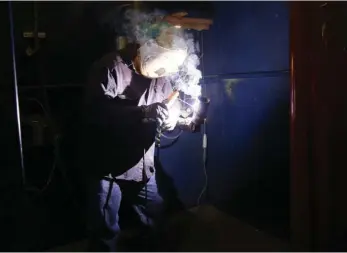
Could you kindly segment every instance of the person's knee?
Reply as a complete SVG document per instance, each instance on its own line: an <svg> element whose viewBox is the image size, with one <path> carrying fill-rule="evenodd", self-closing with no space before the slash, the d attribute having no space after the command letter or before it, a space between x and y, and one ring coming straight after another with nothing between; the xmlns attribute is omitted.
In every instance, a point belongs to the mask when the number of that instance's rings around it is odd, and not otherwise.
<svg viewBox="0 0 347 253"><path fill-rule="evenodd" d="M92 234L104 237L113 237L113 235L119 232L119 218L118 214L120 206L121 198L121 193L118 185L114 183L115 184L109 184L105 179L99 182L98 188L94 187L94 191L91 192L89 201L88 210L88 229Z"/></svg>
<svg viewBox="0 0 347 253"><path fill-rule="evenodd" d="M149 207L150 211L154 217L154 218L158 218L163 214L164 210L164 201L162 197L158 194L155 195L157 196L155 196L150 200L148 204L148 209Z"/></svg>
<svg viewBox="0 0 347 253"><path fill-rule="evenodd" d="M147 208L147 213L155 220L161 219L165 211L165 207L163 198L162 198L158 192L152 192L147 200L146 206Z"/></svg>

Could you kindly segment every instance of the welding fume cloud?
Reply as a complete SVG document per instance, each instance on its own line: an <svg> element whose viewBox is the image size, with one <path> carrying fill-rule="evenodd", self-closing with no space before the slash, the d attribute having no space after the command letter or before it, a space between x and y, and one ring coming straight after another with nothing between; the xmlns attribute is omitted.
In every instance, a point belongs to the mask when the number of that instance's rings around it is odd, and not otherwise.
<svg viewBox="0 0 347 253"><path fill-rule="evenodd" d="M141 73L150 78L166 77L172 84L174 89L178 90L194 98L198 98L201 94L201 86L198 84L202 76L201 71L196 68L200 64L197 54L197 46L192 35L188 33L181 28L161 21L161 19L165 14L159 11L148 13L133 9L125 11L125 24L123 27L130 42L135 42L140 45L139 52Z"/></svg>

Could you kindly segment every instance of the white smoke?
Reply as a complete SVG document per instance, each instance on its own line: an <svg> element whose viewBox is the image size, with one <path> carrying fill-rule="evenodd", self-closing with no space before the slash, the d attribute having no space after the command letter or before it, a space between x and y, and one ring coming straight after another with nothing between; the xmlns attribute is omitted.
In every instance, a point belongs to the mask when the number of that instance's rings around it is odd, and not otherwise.
<svg viewBox="0 0 347 253"><path fill-rule="evenodd" d="M150 33L148 24L154 23L156 19L160 17L165 15L165 13L161 11L156 10L151 13L146 12L134 9L128 9L124 14L124 21L123 28L128 38L129 42L135 42L141 45L145 43L152 38Z"/></svg>
<svg viewBox="0 0 347 253"><path fill-rule="evenodd" d="M187 95L191 96L192 98L196 98L201 95L201 87L198 83L202 77L202 73L197 67L199 66L200 62L198 55L198 44L194 42L193 34L187 32L187 31L180 28L170 26L150 25L156 23L154 22L166 14L157 10L150 13L142 12L138 10L127 10L125 13L125 20L124 29L130 42L135 42L143 45L146 43L155 41L160 46L171 50L183 49L187 51L187 57L177 73L165 77L173 84L174 88L177 88Z"/></svg>

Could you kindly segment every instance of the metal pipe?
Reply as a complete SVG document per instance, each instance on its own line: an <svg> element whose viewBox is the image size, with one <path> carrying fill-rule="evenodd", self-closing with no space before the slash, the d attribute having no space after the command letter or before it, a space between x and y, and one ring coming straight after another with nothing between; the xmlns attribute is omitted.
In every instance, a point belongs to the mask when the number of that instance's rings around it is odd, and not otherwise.
<svg viewBox="0 0 347 253"><path fill-rule="evenodd" d="M19 148L20 154L21 172L22 186L24 187L26 184L26 179L24 163L23 147L22 142L21 121L20 113L19 100L18 86L17 75L17 68L16 63L15 48L14 27L13 14L12 5L12 1L9 1L8 4L9 18L10 26L11 48L12 58L13 76L14 86L15 98L15 102L17 121Z"/></svg>

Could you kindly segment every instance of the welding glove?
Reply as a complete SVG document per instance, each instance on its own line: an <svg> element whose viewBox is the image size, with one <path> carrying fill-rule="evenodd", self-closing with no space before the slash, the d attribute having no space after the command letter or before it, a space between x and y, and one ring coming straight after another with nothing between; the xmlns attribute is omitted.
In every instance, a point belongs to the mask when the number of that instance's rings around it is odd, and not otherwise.
<svg viewBox="0 0 347 253"><path fill-rule="evenodd" d="M169 114L167 106L163 103L153 103L153 104L145 106L142 106L142 110L144 115L145 120L158 122L157 123L158 125L162 125L164 121L168 119Z"/></svg>
<svg viewBox="0 0 347 253"><path fill-rule="evenodd" d="M176 106L174 106L169 109L169 114L168 118L164 121L162 127L161 126L162 131L173 131L176 126L179 119L180 113L180 108Z"/></svg>

